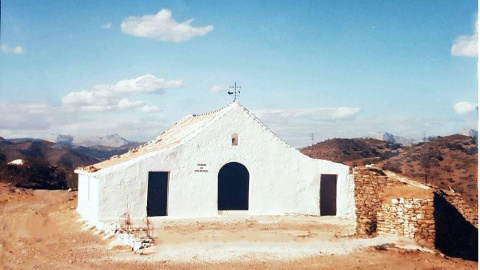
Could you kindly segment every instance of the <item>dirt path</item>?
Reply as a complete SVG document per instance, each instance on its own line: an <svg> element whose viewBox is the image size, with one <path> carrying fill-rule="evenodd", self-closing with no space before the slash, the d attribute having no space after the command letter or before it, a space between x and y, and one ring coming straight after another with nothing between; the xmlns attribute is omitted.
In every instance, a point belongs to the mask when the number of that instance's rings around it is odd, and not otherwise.
<svg viewBox="0 0 480 270"><path fill-rule="evenodd" d="M313 224L311 218L307 217L299 222L287 218L281 222L271 222L268 218L239 222L225 222L220 220L162 222L158 234L157 246L147 251L147 255L139 256L122 247L111 248L110 242L90 231L82 231L74 209L76 205L76 193L61 191L17 191L13 193L6 187L0 186L0 269L130 269L220 269L333 269L477 269L477 263L452 258L447 260L443 256L419 251L408 251L396 249L378 250L371 248L355 249L367 240L347 238L348 230L342 230L342 224L330 227L326 224ZM332 249L335 245L348 251L344 253L336 252ZM304 257L295 259L295 252L301 252ZM211 254L218 254L218 259L210 258ZM176 258L189 258L184 260L176 260Z"/></svg>

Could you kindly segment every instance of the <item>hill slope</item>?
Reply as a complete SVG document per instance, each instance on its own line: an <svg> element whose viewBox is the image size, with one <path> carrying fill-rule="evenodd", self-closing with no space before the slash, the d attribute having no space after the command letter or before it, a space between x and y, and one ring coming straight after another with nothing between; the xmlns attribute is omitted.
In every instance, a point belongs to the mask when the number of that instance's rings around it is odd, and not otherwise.
<svg viewBox="0 0 480 270"><path fill-rule="evenodd" d="M12 183L17 186L33 188L45 188L52 189L72 187L76 187L76 176L73 171L75 167L88 165L98 162L99 160L82 154L73 152L68 148L50 142L38 140L29 140L27 139L14 142L0 138L0 181ZM26 163L20 166L8 165L8 162L16 159L23 159Z"/></svg>
<svg viewBox="0 0 480 270"><path fill-rule="evenodd" d="M302 153L313 158L328 160L349 165L361 165L364 163L371 163L377 160L385 159L398 154L402 149L401 145L376 139L366 138L356 138L352 139L332 139L321 142L309 147L307 147L301 150Z"/></svg>
<svg viewBox="0 0 480 270"><path fill-rule="evenodd" d="M126 144L118 147L98 146L85 147L83 146L72 147L70 148L72 152L83 155L91 157L101 161L109 158L115 155L120 155L125 153L132 149L133 149L141 145L143 143L133 142L129 142Z"/></svg>
<svg viewBox="0 0 480 270"><path fill-rule="evenodd" d="M18 142L12 142L8 140L2 140L0 143L0 151L6 156L7 162L15 159L36 158L45 159L48 163L56 165L61 165L75 168L76 167L97 162L99 160L88 156L73 152L69 148L46 141L29 140Z"/></svg>
<svg viewBox="0 0 480 270"><path fill-rule="evenodd" d="M473 207L477 208L478 200L477 182L478 178L478 149L474 137L456 134L450 136L442 137L426 142L407 147L376 139L357 138L353 139L333 139L318 143L312 146L302 149L301 152L313 158L324 159L345 164L351 166L374 163L383 169L392 171L424 183L426 178L428 183L435 185L443 189L453 188L456 192L461 193L463 198Z"/></svg>
<svg viewBox="0 0 480 270"><path fill-rule="evenodd" d="M414 179L420 182L427 182L445 189L453 188L457 192L461 193L466 201L476 206L478 199L477 183L478 177L478 149L475 140L471 137L457 134L443 137L428 142L415 145L406 149L397 155L381 162L377 165L387 170L393 171Z"/></svg>

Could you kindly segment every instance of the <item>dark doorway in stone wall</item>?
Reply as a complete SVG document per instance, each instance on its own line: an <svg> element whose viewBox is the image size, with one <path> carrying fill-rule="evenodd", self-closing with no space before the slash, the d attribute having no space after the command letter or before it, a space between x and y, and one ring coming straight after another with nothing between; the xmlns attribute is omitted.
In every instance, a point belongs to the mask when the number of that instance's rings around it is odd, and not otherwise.
<svg viewBox="0 0 480 270"><path fill-rule="evenodd" d="M336 209L337 187L337 175L322 174L320 181L320 216L336 216Z"/></svg>
<svg viewBox="0 0 480 270"><path fill-rule="evenodd" d="M248 210L249 190L249 172L245 166L236 162L232 162L224 165L220 170L218 176L218 210Z"/></svg>
<svg viewBox="0 0 480 270"><path fill-rule="evenodd" d="M452 257L457 257L478 262L478 229L465 219L454 206L449 203L444 197L436 193L434 195L434 215L436 236L435 237L435 248L439 250L446 255Z"/></svg>
<svg viewBox="0 0 480 270"><path fill-rule="evenodd" d="M147 209L147 216L151 217L154 216L167 216L168 182L169 172L149 172L148 179Z"/></svg>

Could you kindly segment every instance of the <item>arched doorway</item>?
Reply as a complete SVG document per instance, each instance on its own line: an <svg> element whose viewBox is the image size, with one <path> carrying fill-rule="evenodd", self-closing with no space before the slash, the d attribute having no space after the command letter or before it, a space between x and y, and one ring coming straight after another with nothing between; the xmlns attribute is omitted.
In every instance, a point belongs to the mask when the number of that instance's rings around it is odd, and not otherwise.
<svg viewBox="0 0 480 270"><path fill-rule="evenodd" d="M232 162L224 165L220 170L218 176L218 210L248 210L249 182L249 172L245 166L236 162Z"/></svg>

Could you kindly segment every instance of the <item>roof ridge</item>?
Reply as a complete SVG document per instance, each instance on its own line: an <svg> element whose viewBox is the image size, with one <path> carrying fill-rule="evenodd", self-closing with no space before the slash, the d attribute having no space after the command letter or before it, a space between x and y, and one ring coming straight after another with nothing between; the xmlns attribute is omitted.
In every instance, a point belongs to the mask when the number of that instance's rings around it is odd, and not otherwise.
<svg viewBox="0 0 480 270"><path fill-rule="evenodd" d="M168 131L172 129L179 123L189 118L189 117L193 117L193 115L192 114L188 114L188 115L184 117L165 130L156 137L151 141L146 143L149 143L153 141L160 136Z"/></svg>
<svg viewBox="0 0 480 270"><path fill-rule="evenodd" d="M253 118L259 124L266 130L273 134L275 139L278 141L279 141L288 147L298 151L298 150L289 144L284 141L274 132L266 125L256 116L246 108L240 104L237 105L247 112L247 114Z"/></svg>
<svg viewBox="0 0 480 270"><path fill-rule="evenodd" d="M193 114L192 116L194 117L208 115L213 114L225 109L233 104L238 104L238 101L233 101L223 107L219 109L212 111L204 113L198 114Z"/></svg>
<svg viewBox="0 0 480 270"><path fill-rule="evenodd" d="M222 108L217 110L199 115L192 115L190 114L180 120L164 131L152 140L121 155L117 155L105 160L90 166L77 168L78 171L81 171L93 173L97 171L113 167L121 163L116 163L109 165L105 165L110 161L121 158L123 158L123 162L134 160L148 154L154 153L168 149L172 149L184 144L194 138L208 126L224 115L239 103L235 101L228 104ZM168 134L174 131L186 122L187 125L192 125L191 121L204 121L204 123L199 126L197 130L191 130L194 132L189 132L184 134L176 140L172 141L172 134ZM158 144L166 142L163 146ZM105 164L99 167L98 164ZM201 116L205 117L203 120Z"/></svg>

